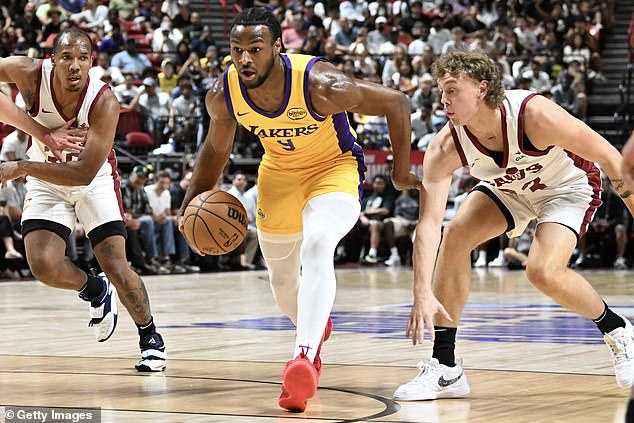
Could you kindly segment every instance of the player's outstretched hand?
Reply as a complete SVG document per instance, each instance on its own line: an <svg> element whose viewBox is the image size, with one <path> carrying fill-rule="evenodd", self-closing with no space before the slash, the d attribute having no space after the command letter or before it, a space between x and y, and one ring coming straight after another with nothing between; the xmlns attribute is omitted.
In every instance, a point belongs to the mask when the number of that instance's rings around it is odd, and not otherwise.
<svg viewBox="0 0 634 423"><path fill-rule="evenodd" d="M421 185L421 181L414 173L410 172L403 174L397 174L392 170L391 176L394 186L397 190L402 191L414 188L415 189L420 189Z"/></svg>
<svg viewBox="0 0 634 423"><path fill-rule="evenodd" d="M15 179L25 174L25 172L18 167L18 161L11 161L0 164L0 176L1 184L0 189L3 189L7 187L7 182L10 180Z"/></svg>
<svg viewBox="0 0 634 423"><path fill-rule="evenodd" d="M195 253L201 256L205 256L205 254L200 251L192 242L188 239L186 234L184 230L183 220L183 216L180 212L177 217L178 229L181 233L189 246L192 250Z"/></svg>
<svg viewBox="0 0 634 423"><path fill-rule="evenodd" d="M431 295L419 301L415 301L412 307L410 317L407 325L406 334L407 338L411 337L413 344L422 343L424 339L425 326L427 329L431 342L435 341L434 322L434 317L437 313L441 313L448 320L453 321L443 305L437 300L435 296Z"/></svg>
<svg viewBox="0 0 634 423"><path fill-rule="evenodd" d="M64 126L51 131L42 141L58 159L64 161L64 156L63 149L69 149L80 151L84 150L83 143L85 142L87 133L87 128L70 128L76 119L74 118L67 122Z"/></svg>

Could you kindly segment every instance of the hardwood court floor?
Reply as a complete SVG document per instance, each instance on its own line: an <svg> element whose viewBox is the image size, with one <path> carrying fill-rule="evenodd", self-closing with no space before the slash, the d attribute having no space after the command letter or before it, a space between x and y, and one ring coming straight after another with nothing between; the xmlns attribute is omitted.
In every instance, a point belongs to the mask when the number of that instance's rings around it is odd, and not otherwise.
<svg viewBox="0 0 634 423"><path fill-rule="evenodd" d="M0 405L88 408L102 407L102 422L293 422L453 422L593 422L622 422L628 393L616 386L609 352L594 325L554 305L527 282L523 273L494 270L473 272L471 297L460 328L457 355L463 357L472 392L469 398L423 402L396 402L391 399L394 389L416 375L416 362L430 357L430 344L414 347L403 337L410 303L412 272L408 269L364 268L338 270L338 293L333 315L334 332L322 351L324 367L317 396L311 400L305 413L290 414L277 407L282 369L292 353L294 333L289 321L278 314L264 272L225 273L146 277L156 322L167 343L169 358L166 374L138 374L133 368L138 353L137 338L132 321L123 309L116 334L106 343L95 343L88 321L87 306L72 292L53 289L36 282L0 282ZM615 311L634 318L634 284L631 271L584 273Z"/></svg>

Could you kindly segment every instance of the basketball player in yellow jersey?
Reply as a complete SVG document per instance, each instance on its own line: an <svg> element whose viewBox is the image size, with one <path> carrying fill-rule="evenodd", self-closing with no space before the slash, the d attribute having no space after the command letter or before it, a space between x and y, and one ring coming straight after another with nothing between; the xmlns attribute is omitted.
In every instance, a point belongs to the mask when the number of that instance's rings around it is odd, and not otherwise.
<svg viewBox="0 0 634 423"><path fill-rule="evenodd" d="M627 142L622 151L623 160L621 169L626 183L630 186L634 186L634 132L633 132ZM634 423L634 384L631 391L631 392L626 415L626 423Z"/></svg>
<svg viewBox="0 0 634 423"><path fill-rule="evenodd" d="M282 393L278 403L282 408L299 412L306 410L306 402L316 391L321 368L320 345L330 334L331 324L329 317L334 301L336 286L333 257L337 243L352 228L360 213L359 197L365 168L360 147L355 143L356 135L348 123L345 112L350 111L368 115L386 115L395 159L392 176L396 189L419 187L420 181L409 171L410 135L410 106L404 94L376 84L349 78L326 61L308 56L282 54L280 23L266 8L245 9L236 18L231 28L230 41L232 64L208 93L206 103L211 119L209 132L197 158L190 185L185 196L180 215L193 197L213 187L220 175L231 151L237 122L257 135L265 148L258 176L258 238L268 269L273 294L282 312L289 316L297 328L294 354L284 370Z"/></svg>

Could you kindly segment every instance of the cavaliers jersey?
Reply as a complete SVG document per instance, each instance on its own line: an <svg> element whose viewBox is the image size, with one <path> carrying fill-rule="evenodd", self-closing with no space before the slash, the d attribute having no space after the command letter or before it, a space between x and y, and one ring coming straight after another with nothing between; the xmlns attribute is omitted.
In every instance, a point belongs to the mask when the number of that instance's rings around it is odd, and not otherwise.
<svg viewBox="0 0 634 423"><path fill-rule="evenodd" d="M88 78L76 108L74 116L64 116L61 105L59 105L53 93L54 68L50 59L41 60L34 103L30 113L37 122L50 129L59 128L72 118L76 118L73 126L88 128L92 110L94 105L100 97L109 87L104 82ZM39 162L61 162L58 158L54 156L48 147L37 138L31 138L28 146L27 153L29 160ZM113 178L116 171L117 165L114 149L110 153L94 178L103 177ZM77 160L78 152L74 150L66 149L62 161ZM65 93L56 93L58 98L62 97ZM37 178L28 177L32 180Z"/></svg>
<svg viewBox="0 0 634 423"><path fill-rule="evenodd" d="M469 166L471 175L503 191L516 194L530 196L543 190L552 190L580 183L592 185L596 192L600 192L600 171L596 165L554 144L557 140L552 140L552 144L547 149L540 151L533 147L525 133L524 112L526 105L537 94L524 90L508 90L500 107L503 142L503 151L501 155L501 163L495 161L492 153L483 146L469 130L467 126L455 126L449 123L454 142L464 166Z"/></svg>
<svg viewBox="0 0 634 423"><path fill-rule="evenodd" d="M309 74L315 63L322 58L298 54L280 54L285 66L284 100L279 110L272 112L263 111L249 99L247 89L240 81L238 72L233 64L225 71L224 84L225 100L230 113L236 121L259 138L265 150L261 163L262 168L274 170L314 170L342 160L356 161L359 169L364 170L362 149L356 142L356 134L350 125L345 112L324 116L319 115L312 107L310 100L310 91Z"/></svg>

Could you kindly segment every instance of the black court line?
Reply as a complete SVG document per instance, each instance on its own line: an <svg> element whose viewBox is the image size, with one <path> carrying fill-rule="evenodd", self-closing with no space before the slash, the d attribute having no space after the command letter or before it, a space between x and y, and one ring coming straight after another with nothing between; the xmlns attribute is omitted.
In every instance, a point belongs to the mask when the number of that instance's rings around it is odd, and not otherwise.
<svg viewBox="0 0 634 423"><path fill-rule="evenodd" d="M385 407L383 411L370 415L352 419L346 419L337 421L337 423L351 423L372 420L393 414L400 410L400 405L394 401L381 396L348 389L328 387L319 387L318 390L325 390L350 394L369 398L382 403ZM78 372L74 373L58 371L0 371L0 373L25 374L33 374L82 375L103 376L136 377L150 377L146 374L128 374L110 373ZM101 410L139 412L196 415L204 415L244 417L281 417L286 418L287 416L250 415L221 413L189 412L177 412L171 411L149 410L121 409L108 408ZM223 381L264 384L281 386L281 382L276 382L244 379L220 378L197 376L198 377L171 375L163 374L162 377L176 379ZM337 417L332 418L320 417L316 420L337 420ZM289 414L288 418L299 418L301 417L295 417ZM302 418L313 419L310 417L302 417Z"/></svg>

